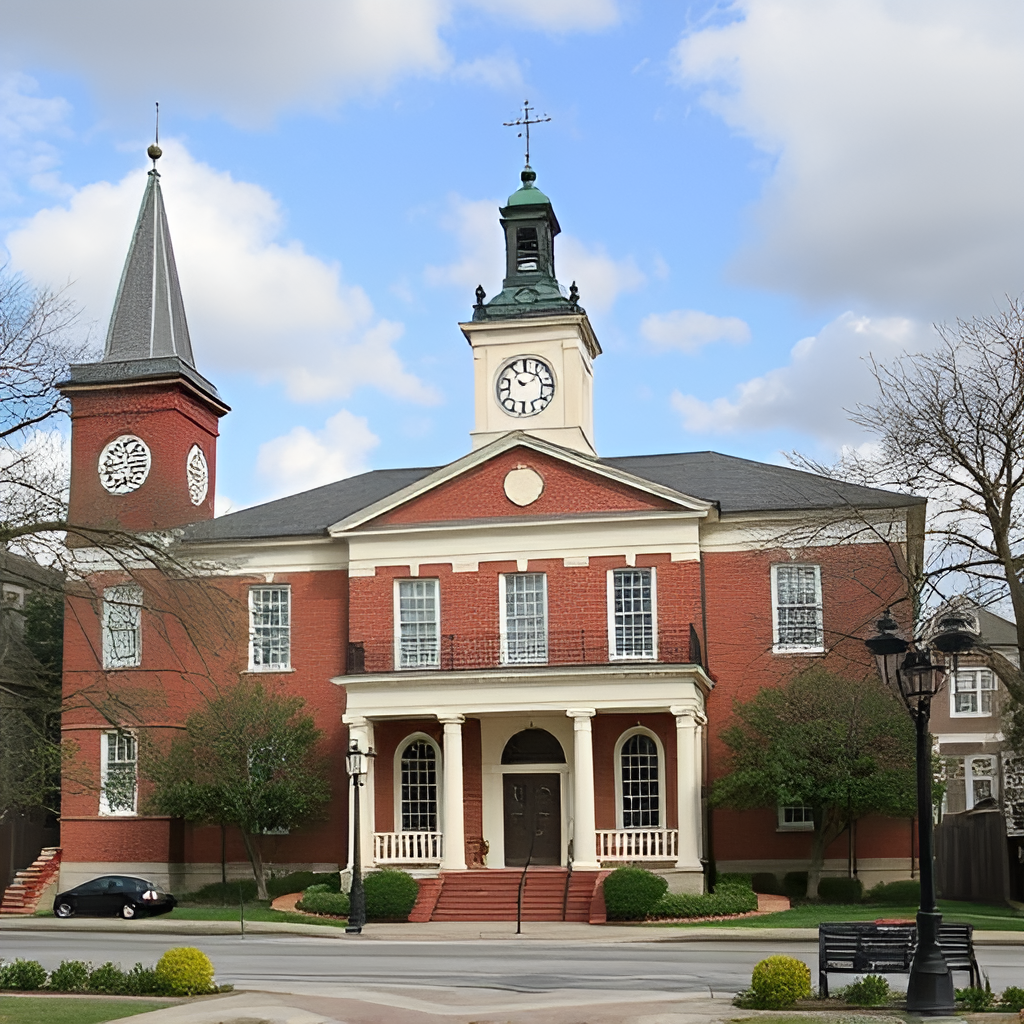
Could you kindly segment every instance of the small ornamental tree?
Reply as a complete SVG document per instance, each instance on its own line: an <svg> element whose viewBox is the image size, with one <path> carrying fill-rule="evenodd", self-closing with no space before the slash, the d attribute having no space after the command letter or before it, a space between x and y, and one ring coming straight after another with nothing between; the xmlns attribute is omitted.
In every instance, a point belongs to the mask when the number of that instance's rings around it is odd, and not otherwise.
<svg viewBox="0 0 1024 1024"><path fill-rule="evenodd" d="M291 829L319 815L330 796L326 759L317 749L321 735L299 696L288 696L264 686L262 680L244 681L211 697L186 720L184 734L175 739L164 754L148 743L143 756L143 773L155 784L150 806L157 813L168 814L194 823L235 825L240 831L255 876L258 899L268 899L262 845L264 835Z"/></svg>
<svg viewBox="0 0 1024 1024"><path fill-rule="evenodd" d="M815 897L827 847L854 821L869 812L910 818L915 812L915 733L906 711L875 677L855 681L829 672L820 666L809 669L783 687L762 689L749 701L734 705L734 722L721 736L731 752L729 773L714 784L712 799L715 805L739 809L801 805L813 808L814 827L807 893Z"/></svg>

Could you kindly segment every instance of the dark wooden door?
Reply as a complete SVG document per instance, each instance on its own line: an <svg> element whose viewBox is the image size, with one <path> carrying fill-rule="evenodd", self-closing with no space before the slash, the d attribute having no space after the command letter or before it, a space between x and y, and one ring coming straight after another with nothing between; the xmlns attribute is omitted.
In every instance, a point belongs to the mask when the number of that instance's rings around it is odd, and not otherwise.
<svg viewBox="0 0 1024 1024"><path fill-rule="evenodd" d="M560 775L556 773L546 774L504 774L504 829L505 865L511 867L526 865L528 856L532 865L559 865L561 861Z"/></svg>

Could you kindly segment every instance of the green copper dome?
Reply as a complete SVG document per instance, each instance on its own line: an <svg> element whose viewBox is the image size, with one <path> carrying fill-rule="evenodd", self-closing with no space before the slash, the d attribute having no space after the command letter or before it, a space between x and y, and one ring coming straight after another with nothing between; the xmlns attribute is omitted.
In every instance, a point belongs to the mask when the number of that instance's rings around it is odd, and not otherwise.
<svg viewBox="0 0 1024 1024"><path fill-rule="evenodd" d="M528 164L521 174L521 179L523 183L520 188L509 197L507 205L512 206L551 204L551 200L534 185L536 174Z"/></svg>

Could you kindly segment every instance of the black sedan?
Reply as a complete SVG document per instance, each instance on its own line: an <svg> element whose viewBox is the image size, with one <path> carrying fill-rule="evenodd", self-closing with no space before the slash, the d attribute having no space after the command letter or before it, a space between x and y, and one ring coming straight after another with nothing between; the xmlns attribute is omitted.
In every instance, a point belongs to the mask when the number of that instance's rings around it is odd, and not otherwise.
<svg viewBox="0 0 1024 1024"><path fill-rule="evenodd" d="M160 890L154 883L137 877L112 875L99 877L57 895L53 905L54 915L59 918L69 918L75 915L90 916L118 915L126 919L163 914L173 910L177 903L174 896Z"/></svg>

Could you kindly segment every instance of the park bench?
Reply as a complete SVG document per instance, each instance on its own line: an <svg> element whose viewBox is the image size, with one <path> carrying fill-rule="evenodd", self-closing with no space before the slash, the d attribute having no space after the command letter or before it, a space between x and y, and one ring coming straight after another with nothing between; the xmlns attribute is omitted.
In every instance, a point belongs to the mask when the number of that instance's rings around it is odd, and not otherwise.
<svg viewBox="0 0 1024 1024"><path fill-rule="evenodd" d="M828 973L873 974L909 973L917 943L916 924L879 924L867 922L819 924L819 991L822 998L828 998ZM973 926L966 924L942 924L940 928L939 943L950 969L969 972L971 985L980 986L981 976L973 948Z"/></svg>

